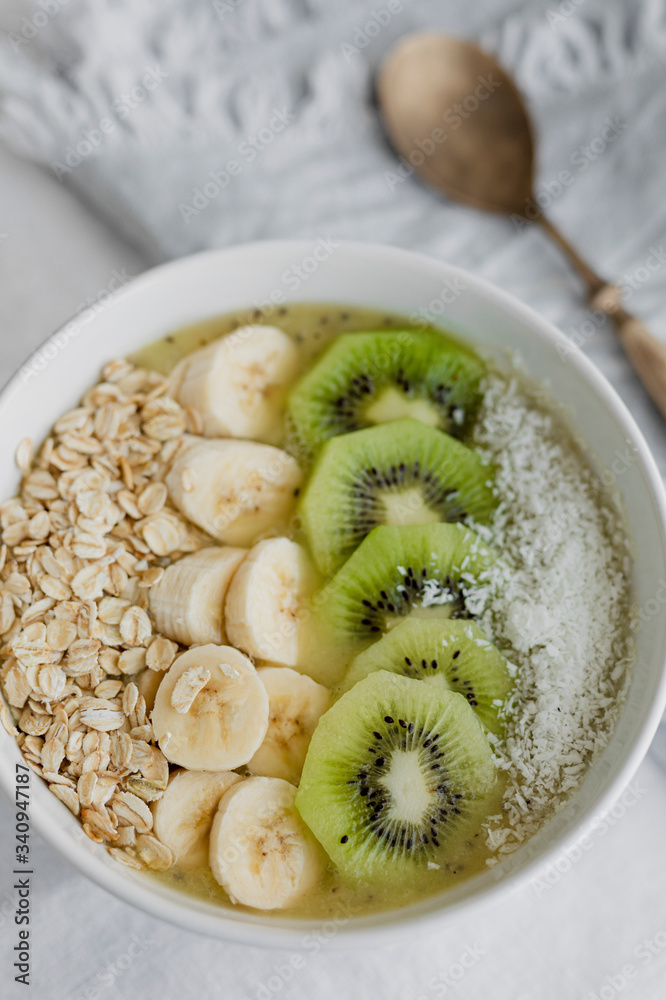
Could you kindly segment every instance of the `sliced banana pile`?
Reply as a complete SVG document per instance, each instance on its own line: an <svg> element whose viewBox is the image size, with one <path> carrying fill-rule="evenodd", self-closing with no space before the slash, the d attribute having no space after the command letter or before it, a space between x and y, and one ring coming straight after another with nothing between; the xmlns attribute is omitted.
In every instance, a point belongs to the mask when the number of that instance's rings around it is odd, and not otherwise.
<svg viewBox="0 0 666 1000"><path fill-rule="evenodd" d="M247 554L248 550L229 546L211 546L186 556L170 565L159 582L150 589L150 609L158 630L170 638L185 645L213 643L224 644L227 640L224 619L224 604L231 579Z"/></svg>
<svg viewBox="0 0 666 1000"><path fill-rule="evenodd" d="M220 799L231 786L241 781L241 776L231 771L216 772L183 770L172 774L164 795L152 805L154 831L159 840L171 849L176 863L180 868L195 869L208 864L210 830Z"/></svg>
<svg viewBox="0 0 666 1000"><path fill-rule="evenodd" d="M287 666L296 667L302 663L304 655L303 637L310 614L307 603L316 583L315 573L305 551L301 546L285 537L264 540L255 545L240 566L229 585L225 606L225 619L227 634L232 643L249 655Z"/></svg>
<svg viewBox="0 0 666 1000"><path fill-rule="evenodd" d="M153 730L166 759L187 769L173 773L162 797L152 805L155 834L170 849L178 867L193 870L209 863L214 875L233 901L264 909L289 906L319 879L322 868L321 852L294 809L296 787L285 778L297 783L313 731L332 700L327 688L285 666L256 668L248 658L231 646L208 644L194 647L179 656L163 676L157 690L152 717ZM234 770L245 766L256 777L245 778ZM237 799L230 796L236 787L244 792Z"/></svg>
<svg viewBox="0 0 666 1000"><path fill-rule="evenodd" d="M169 566L161 579L150 591L150 609L157 628L162 634L185 645L229 642L250 656L279 665L296 667L305 664L307 652L304 637L310 616L308 602L316 583L316 574L304 548L285 537L262 540L249 550L227 546L211 546L184 557Z"/></svg>
<svg viewBox="0 0 666 1000"><path fill-rule="evenodd" d="M278 441L282 434L281 410L286 389L294 379L299 369L299 352L293 341L281 330L272 326L247 325L184 358L171 375L171 393L181 405L194 407L202 418L204 435L208 437L224 437L249 438L270 443Z"/></svg>
<svg viewBox="0 0 666 1000"><path fill-rule="evenodd" d="M284 779L293 783L298 782L311 738L319 720L331 704L331 693L327 688L306 676L286 667L261 667L257 672L267 691L269 703L269 715L267 731L264 741L248 764L248 768L253 774Z"/></svg>
<svg viewBox="0 0 666 1000"><path fill-rule="evenodd" d="M233 647L208 644L191 648L176 659L165 675L158 689L152 714L152 725L162 752L170 762L194 770L221 771L235 769L248 762L263 742L268 727L268 695L251 661Z"/></svg>
<svg viewBox="0 0 666 1000"><path fill-rule="evenodd" d="M289 907L320 880L324 868L321 850L295 809L296 788L284 780L276 778L252 777L236 785L223 795L213 823L210 838L210 865L216 879L233 901L264 910Z"/></svg>
<svg viewBox="0 0 666 1000"><path fill-rule="evenodd" d="M152 804L155 835L169 848L179 869L195 870L207 864L232 901L264 910L290 906L322 877L323 853L294 808L296 789L312 733L332 700L328 689L293 669L306 659L302 634L310 613L307 602L318 580L304 549L286 537L261 537L288 528L303 475L295 459L272 444L282 437L281 411L285 391L296 375L300 356L293 342L276 327L244 327L185 358L172 374L171 393L182 405L194 407L201 417L203 436L188 435L165 480L171 501L185 516L217 542L171 563L149 593L150 610L157 632L189 649L178 656L164 674L148 669L137 678L153 707L151 724L165 759L183 769L173 771L164 795ZM271 662L256 670L253 660Z"/></svg>
<svg viewBox="0 0 666 1000"><path fill-rule="evenodd" d="M171 501L188 519L215 539L236 546L248 546L267 531L284 530L292 514L296 496L302 480L301 469L294 458L280 449L253 441L234 439L211 439L188 435L185 446L177 455L165 480Z"/></svg>

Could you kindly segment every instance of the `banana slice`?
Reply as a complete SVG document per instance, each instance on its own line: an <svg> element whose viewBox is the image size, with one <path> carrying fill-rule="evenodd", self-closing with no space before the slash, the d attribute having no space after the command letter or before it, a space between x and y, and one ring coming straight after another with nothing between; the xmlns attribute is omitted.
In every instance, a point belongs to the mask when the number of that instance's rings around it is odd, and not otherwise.
<svg viewBox="0 0 666 1000"><path fill-rule="evenodd" d="M247 766L253 774L285 779L297 785L312 734L320 718L330 705L331 695L328 689L310 678L287 667L266 667L256 670L268 693L269 707L268 729L264 741Z"/></svg>
<svg viewBox="0 0 666 1000"><path fill-rule="evenodd" d="M227 642L224 624L224 602L231 578L247 554L247 549L215 546L201 549L174 562L166 570L160 581L150 589L150 610L158 630L164 635L185 645L213 643L222 644Z"/></svg>
<svg viewBox="0 0 666 1000"><path fill-rule="evenodd" d="M217 881L227 892L232 902L264 910L282 908L292 905L320 880L323 868L321 851L294 807L296 788L287 782L276 778L252 777L231 788L221 799L210 836L210 865Z"/></svg>
<svg viewBox="0 0 666 1000"><path fill-rule="evenodd" d="M203 434L208 437L225 436L271 442L279 441L282 435L282 406L287 385L294 380L299 368L299 352L293 341L277 327L253 325L245 326L191 354L172 373L171 392L181 405L194 407L203 419Z"/></svg>
<svg viewBox="0 0 666 1000"><path fill-rule="evenodd" d="M209 851L209 835L220 799L231 786L242 780L240 775L230 771L212 772L184 770L172 775L162 798L152 804L154 832L160 841L171 849L178 866L191 869L207 866Z"/></svg>
<svg viewBox="0 0 666 1000"><path fill-rule="evenodd" d="M172 503L190 520L216 539L237 546L251 545L264 531L284 528L293 510L296 491L301 484L302 473L295 459L283 451L268 445L232 439L203 439L190 436L186 447L177 456L166 478L166 483Z"/></svg>
<svg viewBox="0 0 666 1000"><path fill-rule="evenodd" d="M263 540L254 546L234 576L229 587L225 604L225 622L229 640L246 653L286 666L297 666L300 658L300 639L303 623L310 617L306 603L315 585L315 575L304 549L296 543L284 537Z"/></svg>
<svg viewBox="0 0 666 1000"><path fill-rule="evenodd" d="M266 690L250 660L231 647L208 644L192 648L177 658L166 673L158 689L152 714L152 726L162 751L168 760L193 770L218 771L232 770L248 762L262 743L266 733L268 720L268 698Z"/></svg>

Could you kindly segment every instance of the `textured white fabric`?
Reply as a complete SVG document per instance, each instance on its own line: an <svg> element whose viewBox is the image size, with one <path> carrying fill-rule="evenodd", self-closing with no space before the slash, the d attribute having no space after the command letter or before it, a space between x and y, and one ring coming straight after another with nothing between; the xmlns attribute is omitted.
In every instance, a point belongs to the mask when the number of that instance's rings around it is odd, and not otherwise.
<svg viewBox="0 0 666 1000"><path fill-rule="evenodd" d="M666 133L665 69L666 11L664 0L539 0L526 4L500 0L465 5L454 0L405 0L375 38L368 39L384 9L379 2L342 0L164 0L158 5L146 0L70 0L29 40L15 33L0 64L1 130L16 148L44 163L154 260L256 238L321 235L382 241L419 249L477 271L528 301L569 331L586 323L579 282L543 234L438 199L416 180L389 185L397 163L383 136L372 104L372 74L382 53L403 33L430 26L479 39L515 72L534 112L539 140L539 192L546 198L563 170L573 178L549 209L555 221L602 273L632 280L630 303L659 333L666 269L663 265L641 282L648 250L663 238L666 209L666 173L658 168L656 141ZM641 394L606 329L596 329L583 345L622 392L632 393L631 403L653 445L661 438L661 423ZM185 210L231 159L239 163L242 171L192 215ZM268 127L276 109L293 118L252 156L246 141ZM66 150L86 141L91 129L103 138L79 164L68 168ZM618 124L618 136L599 152L608 118ZM125 99L151 72L158 85ZM101 133L101 121L110 122L110 132Z"/></svg>
<svg viewBox="0 0 666 1000"><path fill-rule="evenodd" d="M478 272L513 292L574 334L630 404L666 473L663 423L647 401L608 332L588 317L576 277L541 233L447 203L412 179L394 183L395 158L383 139L372 105L372 76L378 60L397 36L427 25L479 39L515 72L535 114L540 145L538 189L547 197L562 170L572 175L549 212L595 267L627 284L630 306L666 339L664 240L666 180L659 156L666 126L666 4L661 0L567 0L552 2L405 0L366 46L389 4L322 0L72 0L22 4L0 60L0 128L13 148L38 160L151 261L260 237L323 235L388 242L425 251ZM279 973L291 956L221 945L187 935L137 913L85 881L44 845L39 844L34 993L48 998L265 997L504 997L519 1000L568 996L661 998L666 974L666 927L660 866L666 806L666 781L656 761L665 740L640 771L636 804L627 804L595 840L593 848L550 888L531 887L445 930L371 953L336 954L303 946L304 966L282 987ZM26 995L10 983L12 927L0 904L2 996ZM194 197L232 159L243 167L218 194ZM97 138L96 147L65 172L67 148ZM0 805L0 842L9 842L11 812ZM11 897L7 872L0 866L0 902ZM601 150L602 134L610 119L616 136ZM32 16L46 9L46 23L31 33ZM252 157L247 142L254 135L262 148ZM457 979L464 949L470 969Z"/></svg>

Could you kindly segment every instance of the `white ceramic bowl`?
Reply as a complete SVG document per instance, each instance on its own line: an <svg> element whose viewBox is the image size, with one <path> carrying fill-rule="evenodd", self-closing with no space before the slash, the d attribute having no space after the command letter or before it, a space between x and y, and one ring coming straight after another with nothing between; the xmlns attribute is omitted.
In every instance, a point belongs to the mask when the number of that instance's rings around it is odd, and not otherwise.
<svg viewBox="0 0 666 1000"><path fill-rule="evenodd" d="M507 294L473 276L435 260L388 247L320 242L267 242L201 254L151 270L120 291L103 309L91 309L54 334L8 385L0 400L0 497L11 497L19 481L13 458L17 442L26 435L39 443L59 414L76 405L83 392L96 381L101 365L185 324L252 305L260 307L270 301L337 303L377 308L408 315L424 309L431 318L473 338L481 348L496 353L506 349L518 352L531 376L547 380L556 399L570 410L572 423L596 455L600 469L609 468L630 442L638 459L617 480L636 547L635 592L640 607L654 608L666 576L666 505L662 483L642 435L617 394L584 356L563 351L567 339L546 321ZM342 922L334 931L337 946L383 942L390 930L404 932L426 921L446 920L524 882L581 836L615 800L646 753L666 702L666 614L652 613L637 633L638 659L629 697L611 741L565 809L508 861L446 893L402 910ZM123 870L83 834L77 821L40 781L33 781L31 821L46 840L93 880L123 899L187 929L255 945L296 947L313 927L308 923L259 914L233 913L167 889L142 874ZM13 800L15 764L20 758L13 740L0 729L0 782Z"/></svg>

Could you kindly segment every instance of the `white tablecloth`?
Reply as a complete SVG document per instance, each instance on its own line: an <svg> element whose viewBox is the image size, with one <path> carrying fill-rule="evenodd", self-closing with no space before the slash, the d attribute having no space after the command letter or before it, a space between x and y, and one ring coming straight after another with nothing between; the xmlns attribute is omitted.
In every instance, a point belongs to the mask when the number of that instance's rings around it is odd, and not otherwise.
<svg viewBox="0 0 666 1000"><path fill-rule="evenodd" d="M568 330L580 330L586 319L577 281L539 232L517 232L508 223L443 203L412 180L390 192L384 176L394 163L376 126L368 98L369 69L393 38L420 23L482 38L516 69L537 113L541 141L540 176L546 182L568 169L574 178L550 208L553 216L600 270L626 281L632 307L666 340L666 266L647 272L646 259L664 237L666 178L664 173L666 6L662 0L622 3L606 0L607 18L595 0L523 4L495 0L468 6L451 0L405 2L368 48L358 45L373 4L341 2L326 17L320 1L216 0L216 18L224 28L225 57L216 86L204 87L206 60L189 56L187 18L176 21L184 38L165 26L184 8L177 0L165 0L152 61L170 73L162 82L161 123L184 137L182 66L194 72L198 113L216 119L216 134L203 136L191 128L184 146L191 172L178 157L145 154L140 169L131 170L131 135L119 128L103 152L78 166L66 185L0 147L0 380L4 380L34 346L89 298L102 295L114 277L136 274L155 259L256 236L331 235L395 242L467 266L511 290ZM534 884L449 927L375 951L338 953L329 945L299 948L303 966L284 982L291 954L225 945L190 935L137 912L91 884L36 837L32 987L13 984L13 894L9 848L13 815L8 803L0 801L0 996L62 1000L152 1000L156 998L355 998L557 1000L575 998L662 1000L666 982L666 899L664 873L666 778L656 744L625 799L593 838L594 847L547 886ZM14 95L5 108L8 140L48 164L67 146L65 110L83 127L99 122L100 92L91 85L83 107L74 71L25 100L30 88L6 46L0 64L0 90ZM192 203L192 191L252 127L263 125L259 112L292 101L298 112L289 132L187 224L176 205ZM666 473L664 429L606 330L595 330L583 345L631 406ZM66 4L53 0L47 22L18 54L47 47L48 33L69 39ZM88 82L96 79L95 58L106 53L120 94L129 80L120 60L112 61L113 30L87 52ZM618 137L599 154L586 153L609 117L621 122ZM248 77L246 39L261 36L259 83ZM235 96L220 114L218 87L231 87ZM99 17L114 19L115 3L99 0ZM147 127L150 120L148 101L134 119ZM0 15L0 34L12 16L12 2ZM135 0L136 18L148 18L147 5ZM123 42L129 50L137 43L129 27ZM278 51L287 67L269 63Z"/></svg>

